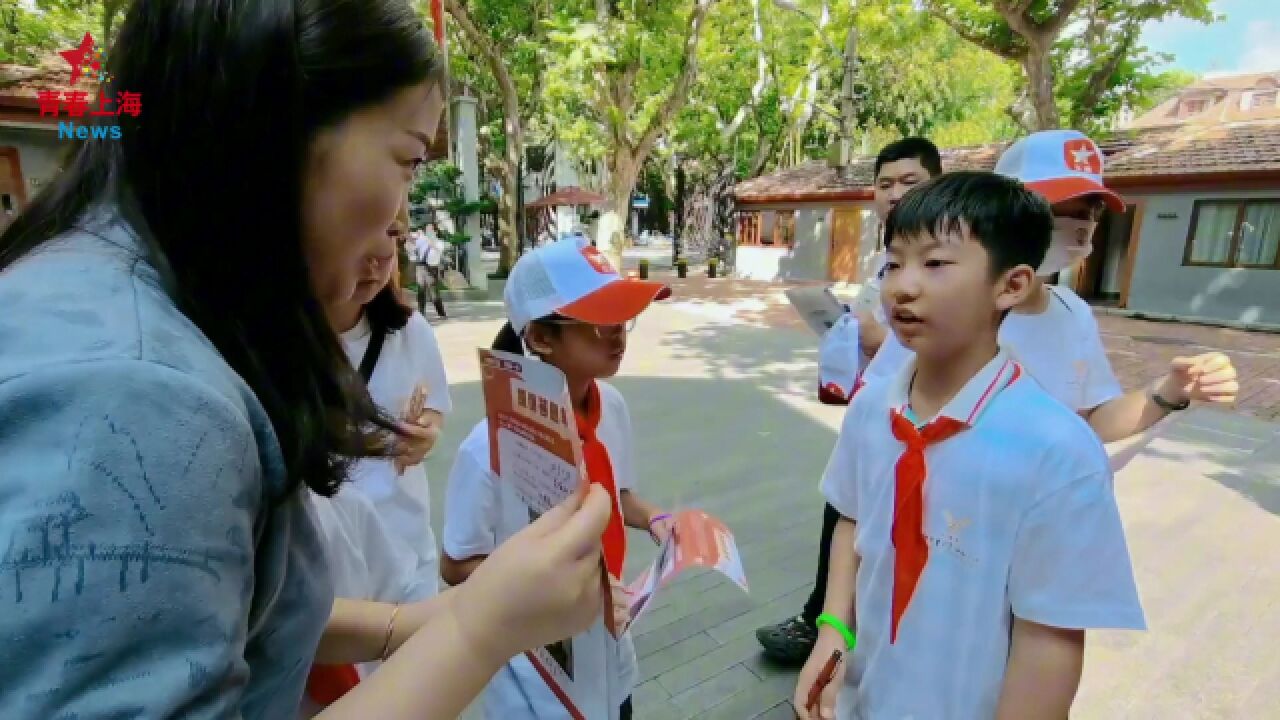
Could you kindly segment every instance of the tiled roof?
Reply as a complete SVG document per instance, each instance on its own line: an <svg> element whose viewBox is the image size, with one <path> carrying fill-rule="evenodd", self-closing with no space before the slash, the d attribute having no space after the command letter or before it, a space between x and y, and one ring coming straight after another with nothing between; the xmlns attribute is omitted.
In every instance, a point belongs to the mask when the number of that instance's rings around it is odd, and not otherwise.
<svg viewBox="0 0 1280 720"><path fill-rule="evenodd" d="M1274 71L1200 78L1183 90L1195 90L1216 89L1235 90L1252 89L1258 86L1259 81L1269 80L1280 85L1280 69Z"/></svg>
<svg viewBox="0 0 1280 720"><path fill-rule="evenodd" d="M23 99L36 100L39 90L64 89L70 86L70 68L64 60L57 58L45 62L37 67L33 67L15 64L0 64L0 99ZM97 90L97 83L87 74L81 77L77 83L78 88L93 91Z"/></svg>
<svg viewBox="0 0 1280 720"><path fill-rule="evenodd" d="M1272 172L1280 174L1280 119L1272 120L1185 127L1176 132L1143 135L1149 140L1136 144L1116 157L1108 160L1105 178L1120 180L1176 175L1209 175L1246 172L1253 174Z"/></svg>
<svg viewBox="0 0 1280 720"><path fill-rule="evenodd" d="M1280 87L1280 70L1270 72L1225 76L1201 79L1137 118L1130 124L1130 128L1135 129L1192 124L1207 124L1280 118L1280 102L1274 100L1255 108L1246 94L1256 90L1270 91ZM1196 113L1180 112L1180 101L1204 101L1204 108Z"/></svg>
<svg viewBox="0 0 1280 720"><path fill-rule="evenodd" d="M874 166L874 156L862 156L854 159L850 181L842 180L837 169L822 162L811 162L745 181L735 186L733 192L739 202L748 204L800 202L818 202L826 200L849 200L860 196L870 197ZM992 170L1008 143L992 143L983 145L944 149L940 151L944 171L967 170ZM1099 147L1108 158L1132 148L1136 141L1128 137L1099 141Z"/></svg>
<svg viewBox="0 0 1280 720"><path fill-rule="evenodd" d="M853 159L848 179L842 178L838 169L823 162L811 162L785 169L740 183L732 190L740 202L760 202L766 198L799 194L804 196L800 201L813 201L840 197L869 191L873 178L875 156L860 156ZM987 145L941 150L944 170L973 169L992 169L1004 144Z"/></svg>

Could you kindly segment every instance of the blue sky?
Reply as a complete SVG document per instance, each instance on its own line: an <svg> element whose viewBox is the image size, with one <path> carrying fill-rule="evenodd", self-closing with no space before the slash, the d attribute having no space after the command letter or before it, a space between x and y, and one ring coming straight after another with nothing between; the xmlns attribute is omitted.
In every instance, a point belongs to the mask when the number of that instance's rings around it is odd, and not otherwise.
<svg viewBox="0 0 1280 720"><path fill-rule="evenodd" d="M1225 15L1225 19L1207 26L1184 19L1168 20L1150 24L1144 30L1143 41L1154 50L1172 53L1176 56L1171 65L1200 74L1280 70L1280 0L1213 0L1212 7L1217 14Z"/></svg>

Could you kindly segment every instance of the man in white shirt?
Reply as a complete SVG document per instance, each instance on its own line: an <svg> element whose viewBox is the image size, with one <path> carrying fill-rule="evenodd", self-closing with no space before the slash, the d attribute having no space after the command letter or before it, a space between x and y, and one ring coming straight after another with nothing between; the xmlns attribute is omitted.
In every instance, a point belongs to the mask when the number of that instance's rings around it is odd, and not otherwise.
<svg viewBox="0 0 1280 720"><path fill-rule="evenodd" d="M1103 155L1092 140L1075 130L1051 130L1032 134L1009 147L997 163L996 172L1019 180L1050 202L1055 224L1049 249L1027 300L1013 308L1000 327L1000 339L1036 381L1061 402L1082 414L1103 442L1119 441L1144 431L1171 412L1185 409L1193 400L1228 405L1235 401L1238 390L1236 370L1228 357L1217 351L1173 360L1166 375L1150 386L1125 393L1111 369L1091 307L1068 287L1047 284L1046 278L1082 263L1092 250L1092 235L1105 208L1120 214L1126 208L1122 199L1103 184ZM912 354L891 333L864 372L864 380L894 376Z"/></svg>

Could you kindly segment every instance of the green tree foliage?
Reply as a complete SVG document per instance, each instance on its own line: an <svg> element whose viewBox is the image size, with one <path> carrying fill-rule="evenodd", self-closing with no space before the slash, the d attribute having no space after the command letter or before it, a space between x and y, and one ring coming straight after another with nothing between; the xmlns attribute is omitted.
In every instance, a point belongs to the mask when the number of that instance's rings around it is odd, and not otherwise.
<svg viewBox="0 0 1280 720"><path fill-rule="evenodd" d="M499 210L500 273L510 269L520 225L515 200L520 180L521 160L529 117L536 117L542 73L540 48L544 41L544 18L551 8L550 0L445 0L444 6L452 20L453 36L462 41L453 45L451 68L455 78L478 96L481 106L479 115L486 154L485 166L499 181L503 189Z"/></svg>
<svg viewBox="0 0 1280 720"><path fill-rule="evenodd" d="M58 51L75 45L88 31L100 45L109 46L128 7L128 0L38 0L30 4L14 0L0 0L0 62L28 65L37 65Z"/></svg>
<svg viewBox="0 0 1280 720"><path fill-rule="evenodd" d="M652 0L642 3L617 2L613 0L570 0L558 3L549 22L546 72L543 78L543 98L549 122L555 125L557 138L574 148L580 157L599 159L607 171L604 191L610 202L601 222L601 247L616 260L621 253L623 225L629 212L632 193L641 169L687 101L697 75L698 55L706 24L719 0Z"/></svg>
<svg viewBox="0 0 1280 720"><path fill-rule="evenodd" d="M1165 58L1140 44L1141 29L1146 22L1173 17L1183 17L1207 23L1215 19L1207 0L925 0L926 6L965 39L998 56L1021 64L1025 79L1025 99L1030 111L1019 113L1028 129L1047 129L1061 126L1064 112L1070 123L1087 129L1103 124L1120 106L1141 106L1150 92L1156 92L1173 78L1161 79L1155 68Z"/></svg>
<svg viewBox="0 0 1280 720"><path fill-rule="evenodd" d="M868 150L907 134L926 134L946 144L979 143L1013 136L1018 128L1003 110L1016 98L1017 73L1013 65L962 40L941 21L917 9L911 0L863 0L855 5L808 0L796 3L799 12L783 9L766 0L723 5L710 22L699 57L700 73L688 107L681 113L673 133L673 146L694 157L717 158L732 163L740 177L754 176L773 166L829 157L838 142L843 46L851 28L858 32L855 115L856 145ZM753 14L758 7L761 26L756 29Z"/></svg>
<svg viewBox="0 0 1280 720"><path fill-rule="evenodd" d="M440 238L454 245L466 245L472 238L461 230L466 227L467 219L474 214L494 210L494 203L491 198L483 197L475 201L467 201L464 196L460 168L446 161L436 161L425 166L419 173L409 192L409 199L415 205L427 207L427 222L432 225ZM444 224L440 210L452 221L452 226Z"/></svg>
<svg viewBox="0 0 1280 720"><path fill-rule="evenodd" d="M1194 80L1194 76L1182 71L1159 71L1159 67L1174 58L1169 54L1153 52L1139 42L1143 24L1173 15L1208 23L1216 19L1205 0L1093 0L1083 4L1076 17L1078 29L1068 34L1055 45L1053 61L1056 73L1055 94L1070 126L1087 131L1105 130L1119 111L1127 107L1139 113L1164 100L1172 92Z"/></svg>

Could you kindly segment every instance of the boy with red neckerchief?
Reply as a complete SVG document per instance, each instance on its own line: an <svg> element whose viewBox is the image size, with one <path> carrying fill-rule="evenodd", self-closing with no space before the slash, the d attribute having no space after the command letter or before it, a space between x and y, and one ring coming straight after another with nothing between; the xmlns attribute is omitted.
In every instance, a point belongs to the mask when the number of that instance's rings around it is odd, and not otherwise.
<svg viewBox="0 0 1280 720"><path fill-rule="evenodd" d="M800 718L953 717L1029 720L1067 717L1080 679L1085 629L1145 627L1104 451L1088 424L1029 378L996 339L1003 316L1028 297L1048 246L1053 223L1048 203L1017 181L990 173L961 172L942 176L909 192L889 216L885 233L889 255L881 293L893 332L916 357L893 378L867 385L853 399L821 484L825 497L842 514L833 537L826 601L818 642L798 680L795 702ZM835 650L849 653L833 680L809 707L811 691Z"/></svg>

